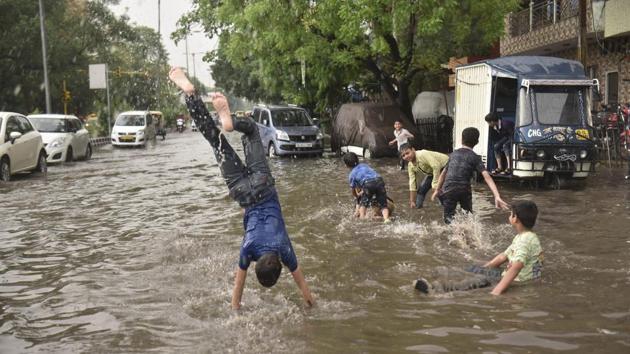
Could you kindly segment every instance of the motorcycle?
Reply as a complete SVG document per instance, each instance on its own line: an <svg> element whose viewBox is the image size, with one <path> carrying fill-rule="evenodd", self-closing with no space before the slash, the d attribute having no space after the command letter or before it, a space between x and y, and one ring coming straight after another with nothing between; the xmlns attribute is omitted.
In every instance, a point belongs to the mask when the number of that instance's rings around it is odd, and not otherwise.
<svg viewBox="0 0 630 354"><path fill-rule="evenodd" d="M177 123L176 121L177 126L177 130L180 134L181 133L184 131L184 120L182 119L177 119Z"/></svg>

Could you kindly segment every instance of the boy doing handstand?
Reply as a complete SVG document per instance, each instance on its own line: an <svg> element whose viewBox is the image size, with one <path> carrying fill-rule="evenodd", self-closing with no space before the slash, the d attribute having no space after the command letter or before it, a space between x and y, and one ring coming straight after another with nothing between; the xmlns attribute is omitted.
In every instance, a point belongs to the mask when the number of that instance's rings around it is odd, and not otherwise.
<svg viewBox="0 0 630 354"><path fill-rule="evenodd" d="M195 89L181 68L172 68L168 76L184 93L189 112L199 130L211 145L222 174L229 189L229 194L244 210L243 225L245 229L245 235L242 243L231 303L233 309L239 309L248 268L252 260L256 262L255 270L259 283L266 287L272 287L278 279L282 269L282 263L288 267L307 305L312 306L314 301L298 263L286 230L274 182L256 124L251 118L245 117L232 119L226 98L220 93L212 94L212 103L219 116L223 129L228 132L235 130L243 133L241 138L245 156L246 166L241 160L217 127L201 99L195 95Z"/></svg>

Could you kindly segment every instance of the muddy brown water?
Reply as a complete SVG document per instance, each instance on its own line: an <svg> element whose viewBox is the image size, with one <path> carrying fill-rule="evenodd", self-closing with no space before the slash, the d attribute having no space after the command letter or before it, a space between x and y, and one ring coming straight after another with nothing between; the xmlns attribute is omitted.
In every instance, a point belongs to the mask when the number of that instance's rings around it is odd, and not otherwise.
<svg viewBox="0 0 630 354"><path fill-rule="evenodd" d="M243 231L240 208L230 200L209 147L198 133L167 135L167 140L147 149L99 149L91 161L49 167L48 177L20 176L0 189L0 353L121 353L150 352L166 353L285 352L352 353L536 353L553 352L630 353L630 183L622 182L623 168L601 168L582 190L539 190L513 185L499 184L503 195L508 200L533 199L541 211L535 230L539 235L546 255L542 282L512 287L503 297L490 297L489 289L430 296L419 295L411 285L418 276L430 276L436 267L461 267L490 258L508 246L514 234L507 222L507 213L493 209L490 191L482 184L474 186L474 217L460 217L452 227L442 226L440 208L429 202L423 210L408 210L407 177L391 158L369 162L384 176L390 195L399 203L394 224L352 220L352 201L347 184L348 171L339 159L271 159L287 226L300 264L316 298L317 307L306 310L286 268L277 286L264 290L251 274L247 280L241 312L229 310L230 294Z"/></svg>

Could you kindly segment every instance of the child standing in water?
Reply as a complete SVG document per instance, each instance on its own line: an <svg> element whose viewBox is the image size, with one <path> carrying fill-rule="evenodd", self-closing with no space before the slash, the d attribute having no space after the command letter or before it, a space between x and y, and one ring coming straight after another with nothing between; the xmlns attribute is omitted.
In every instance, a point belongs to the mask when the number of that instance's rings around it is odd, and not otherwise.
<svg viewBox="0 0 630 354"><path fill-rule="evenodd" d="M390 212L387 205L388 200L384 181L380 175L366 164L358 162L358 157L355 153L349 152L342 158L347 167L352 169L348 177L353 196L359 199L359 217L365 219L367 208L371 206L372 199L375 199L381 209L384 223L390 223ZM359 187L361 192L356 192Z"/></svg>
<svg viewBox="0 0 630 354"><path fill-rule="evenodd" d="M397 152L401 155L401 146L409 143L409 138L413 139L414 135L410 133L407 129L404 129L401 121L397 120L394 124L394 129L395 127L394 133L395 139L389 142L389 145L397 144ZM404 170L406 161L401 157L399 163L402 171Z"/></svg>
<svg viewBox="0 0 630 354"><path fill-rule="evenodd" d="M235 130L243 133L241 138L245 155L246 164L244 164L216 126L210 114L199 97L195 95L195 89L181 68L175 67L169 73L169 77L184 93L189 112L199 130L211 145L222 174L229 189L229 194L244 210L243 222L245 233L241 248L238 269L237 267L231 305L233 309L239 310L248 268L252 261L256 262L255 270L259 283L265 287L273 287L280 275L283 264L288 267L307 305L312 306L314 301L300 268L285 227L280 205L275 187L275 183L268 165L256 123L250 118L232 118L226 98L220 93L212 94L212 103L219 116L223 129L228 132Z"/></svg>
<svg viewBox="0 0 630 354"><path fill-rule="evenodd" d="M511 207L511 213L508 220L517 234L508 248L481 267L473 266L466 270L476 275L463 280L455 281L437 281L430 283L422 278L416 281L415 288L424 293L432 291L443 291L466 290L484 287L496 284L491 293L493 295L501 295L514 282L524 282L541 277L543 257L543 252L538 237L532 230L538 216L538 209L535 203L531 201L522 201L514 203ZM508 266L501 272L499 267L506 262Z"/></svg>
<svg viewBox="0 0 630 354"><path fill-rule="evenodd" d="M441 173L436 187L432 195L431 200L439 196L444 209L444 223L450 224L454 216L458 204L467 212L472 213L472 192L470 182L475 171L483 176L486 183L493 193L495 201L495 206L498 208L508 209L508 204L501 199L499 192L491 176L486 170L481 157L472 150L479 140L479 132L476 128L470 127L464 129L462 133L462 147L454 151L450 155L447 163Z"/></svg>

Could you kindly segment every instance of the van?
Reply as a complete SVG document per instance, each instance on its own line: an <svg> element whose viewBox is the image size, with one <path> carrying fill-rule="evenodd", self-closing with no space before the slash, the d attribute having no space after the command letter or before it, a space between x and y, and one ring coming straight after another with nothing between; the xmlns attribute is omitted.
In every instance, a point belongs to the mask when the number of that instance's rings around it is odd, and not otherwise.
<svg viewBox="0 0 630 354"><path fill-rule="evenodd" d="M111 137L112 145L115 146L145 146L147 141L155 141L156 135L156 130L153 118L149 111L127 111L119 114L112 129Z"/></svg>
<svg viewBox="0 0 630 354"><path fill-rule="evenodd" d="M514 122L514 134L512 138L511 175L506 177L524 179L542 179L558 189L572 179L586 179L593 170L597 156L591 114L591 90L598 85L597 81L586 77L583 66L579 62L560 58L535 56L513 56L484 61L456 67L456 76L454 136L454 148L461 147L461 132L468 127L476 127L480 132L480 140L473 150L481 156L489 171L497 166L493 150L490 129L484 118L490 112L496 112L502 119Z"/></svg>
<svg viewBox="0 0 630 354"><path fill-rule="evenodd" d="M305 109L295 106L290 105L286 106L278 106L258 105L253 108L253 118L257 124L263 145L267 150L268 156L298 155L306 155L323 156L323 135L318 126L316 121L312 120Z"/></svg>

